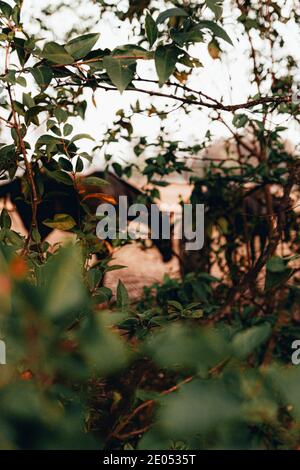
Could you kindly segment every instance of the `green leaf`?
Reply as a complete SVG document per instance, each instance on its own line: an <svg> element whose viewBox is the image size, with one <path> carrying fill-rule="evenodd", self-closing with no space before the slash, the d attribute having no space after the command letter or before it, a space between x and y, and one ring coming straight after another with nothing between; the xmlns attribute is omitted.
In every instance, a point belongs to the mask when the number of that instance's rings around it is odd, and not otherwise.
<svg viewBox="0 0 300 470"><path fill-rule="evenodd" d="M161 400L161 405L159 413L159 421L162 431L173 438L185 439L189 436L203 436L216 435L216 430L220 429L231 429L229 424L242 420L241 406L237 395L230 393L228 385L220 380L214 380L208 381L197 379L181 388L177 393L167 396Z"/></svg>
<svg viewBox="0 0 300 470"><path fill-rule="evenodd" d="M20 76L16 79L16 83L20 85L21 86L26 87L27 85L26 79L24 77Z"/></svg>
<svg viewBox="0 0 300 470"><path fill-rule="evenodd" d="M37 143L36 141L36 146L49 145L58 145L62 143L63 142L59 139L51 135L47 135L45 134L38 138Z"/></svg>
<svg viewBox="0 0 300 470"><path fill-rule="evenodd" d="M39 125L38 114L46 110L43 107L39 106L34 106L32 107L26 111L25 115L25 119L26 125L29 125L30 121L31 122L38 126Z"/></svg>
<svg viewBox="0 0 300 470"><path fill-rule="evenodd" d="M220 217L217 221L218 228L219 228L221 233L227 235L229 231L229 225L228 220L224 217Z"/></svg>
<svg viewBox="0 0 300 470"><path fill-rule="evenodd" d="M211 275L209 273L203 272L201 272L197 274L197 278L200 279L205 280L207 282L221 282L221 279Z"/></svg>
<svg viewBox="0 0 300 470"><path fill-rule="evenodd" d="M108 185L110 183L104 179L97 177L90 177L88 176L84 178L84 183L88 186L96 186L100 188L100 187L104 185Z"/></svg>
<svg viewBox="0 0 300 470"><path fill-rule="evenodd" d="M223 335L218 331L213 329L194 327L186 327L181 324L177 323L160 330L149 338L146 344L146 351L154 362L160 367L186 371L187 369L206 374L210 369L229 356L230 352L228 344Z"/></svg>
<svg viewBox="0 0 300 470"><path fill-rule="evenodd" d="M49 219L47 219L42 223L48 227L55 229L67 231L70 230L76 226L76 222L75 221L70 215L64 214L55 214L53 220Z"/></svg>
<svg viewBox="0 0 300 470"><path fill-rule="evenodd" d="M73 57L68 53L64 47L64 46L58 44L54 42L50 42L46 44L45 45L42 52L42 57L55 64L59 65L63 65L72 64L74 61Z"/></svg>
<svg viewBox="0 0 300 470"><path fill-rule="evenodd" d="M214 35L224 40L230 44L233 45L233 44L230 38L224 29L216 23L212 21L206 20L202 20L204 21L200 21L197 25L198 28L203 29L207 29L211 30Z"/></svg>
<svg viewBox="0 0 300 470"><path fill-rule="evenodd" d="M194 68L203 67L203 65L198 59L191 56L184 51L183 50L183 55L179 57L179 58L178 62L186 66L187 67Z"/></svg>
<svg viewBox="0 0 300 470"><path fill-rule="evenodd" d="M5 228L6 236L7 240L13 245L15 245L15 248L19 248L21 247L23 243L22 238L18 233L12 230L6 230Z"/></svg>
<svg viewBox="0 0 300 470"><path fill-rule="evenodd" d="M16 26L20 26L21 7L21 5L16 4L13 8L12 14L12 18ZM15 3L20 3L22 2L15 1Z"/></svg>
<svg viewBox="0 0 300 470"><path fill-rule="evenodd" d="M114 162L112 165L113 168L118 177L122 177L123 175L123 168L118 162Z"/></svg>
<svg viewBox="0 0 300 470"><path fill-rule="evenodd" d="M110 301L112 297L112 290L106 287L101 287L97 289L94 298L95 300L98 304L103 303Z"/></svg>
<svg viewBox="0 0 300 470"><path fill-rule="evenodd" d="M93 137L88 134L84 133L80 133L82 134L77 134L71 139L70 144L71 144L79 140L83 139L87 139L92 141L96 140Z"/></svg>
<svg viewBox="0 0 300 470"><path fill-rule="evenodd" d="M126 288L120 279L117 288L117 307L121 309L122 311L127 309L129 305L129 296Z"/></svg>
<svg viewBox="0 0 300 470"><path fill-rule="evenodd" d="M68 172L72 172L73 170L73 166L71 162L67 159L63 157L60 157L59 160L59 164L62 169L63 170Z"/></svg>
<svg viewBox="0 0 300 470"><path fill-rule="evenodd" d="M222 6L223 0L205 0L205 2L208 8L214 13L217 20L218 20L221 18L223 10Z"/></svg>
<svg viewBox="0 0 300 470"><path fill-rule="evenodd" d="M49 177L50 177L56 180L57 181L69 186L71 186L73 185L73 181L69 174L61 170L49 171L45 169L45 171Z"/></svg>
<svg viewBox="0 0 300 470"><path fill-rule="evenodd" d="M24 66L27 60L29 59L30 55L29 51L28 50L25 46L26 41L24 39L18 38L15 37L13 46L15 49L17 53L21 66Z"/></svg>
<svg viewBox="0 0 300 470"><path fill-rule="evenodd" d="M158 29L156 23L150 14L147 11L145 22L145 28L148 41L149 41L150 46L151 48L156 41L158 37Z"/></svg>
<svg viewBox="0 0 300 470"><path fill-rule="evenodd" d="M192 28L190 31L184 32L186 31L178 31L174 29L172 29L170 33L171 37L179 46L183 47L185 44L190 43L203 42L203 35L199 29L200 28L194 27L196 28Z"/></svg>
<svg viewBox="0 0 300 470"><path fill-rule="evenodd" d="M265 283L265 289L267 290L285 282L288 279L292 272L292 269L287 266L288 260L285 260L279 256L275 256L268 260L266 265L267 273Z"/></svg>
<svg viewBox="0 0 300 470"><path fill-rule="evenodd" d="M22 97L22 101L25 107L31 108L35 106L35 102L31 95L31 93L23 93Z"/></svg>
<svg viewBox="0 0 300 470"><path fill-rule="evenodd" d="M170 75L174 72L179 54L180 54L180 50L175 46L159 46L155 53L155 63L157 72L159 79L159 85L161 86L169 79Z"/></svg>
<svg viewBox="0 0 300 470"><path fill-rule="evenodd" d="M300 404L299 400L300 378L300 366L286 367L274 366L266 370L267 376L271 383L272 388L279 392L283 402L289 408L289 412L296 418L299 423L300 419Z"/></svg>
<svg viewBox="0 0 300 470"><path fill-rule="evenodd" d="M4 207L1 212L0 219L0 225L2 229L10 229L11 227L11 220L10 216L8 212Z"/></svg>
<svg viewBox="0 0 300 470"><path fill-rule="evenodd" d="M46 316L54 318L58 318L67 315L74 319L77 317L81 309L88 304L87 293L82 281L80 264L81 258L79 250L72 246L60 250L58 255L53 256L48 262L43 270L42 282L44 287L43 300L43 310Z"/></svg>
<svg viewBox="0 0 300 470"><path fill-rule="evenodd" d="M32 238L34 242L35 240L35 243L41 243L41 237L39 232L37 228L35 226L32 230Z"/></svg>
<svg viewBox="0 0 300 470"><path fill-rule="evenodd" d="M293 272L292 268L285 266L283 259L281 264L280 260L275 260L272 258L267 265L267 270L265 282L265 290L269 290L286 282ZM284 270L283 268L284 265Z"/></svg>
<svg viewBox="0 0 300 470"><path fill-rule="evenodd" d="M125 367L127 359L127 349L125 344L122 340L119 335L107 328L106 328L102 318L99 318L95 315L91 315L83 321L82 332L79 337L79 341L81 345L81 349L85 355L85 359L90 368L100 375L111 374Z"/></svg>
<svg viewBox="0 0 300 470"><path fill-rule="evenodd" d="M54 114L59 124L66 122L66 121L68 118L68 113L63 109L59 107L56 107Z"/></svg>
<svg viewBox="0 0 300 470"><path fill-rule="evenodd" d="M58 126L54 125L52 126L51 127L51 131L58 136L61 137L62 135L61 131Z"/></svg>
<svg viewBox="0 0 300 470"><path fill-rule="evenodd" d="M110 265L112 266L107 266L107 269L106 267L105 272L110 272L123 269L127 268L127 266L121 265Z"/></svg>
<svg viewBox="0 0 300 470"><path fill-rule="evenodd" d="M64 136L66 137L70 135L71 134L73 130L73 126L71 124L67 123L64 125L63 132Z"/></svg>
<svg viewBox="0 0 300 470"><path fill-rule="evenodd" d="M79 157L78 156L76 163L75 170L77 173L81 173L83 170L84 169L84 165L82 159Z"/></svg>
<svg viewBox="0 0 300 470"><path fill-rule="evenodd" d="M286 264L284 260L280 257L279 256L275 256L268 260L268 261L266 265L268 271L275 273L281 273L285 271L286 269Z"/></svg>
<svg viewBox="0 0 300 470"><path fill-rule="evenodd" d="M171 8L159 14L159 15L156 21L157 24L163 23L166 19L173 17L187 17L189 16L187 12L181 8Z"/></svg>
<svg viewBox="0 0 300 470"><path fill-rule="evenodd" d="M178 302L177 301L169 300L168 303L168 305L174 308L179 311L182 311L183 310L183 306Z"/></svg>
<svg viewBox="0 0 300 470"><path fill-rule="evenodd" d="M17 160L15 144L10 144L12 145L7 145L0 148L0 171L8 171L13 168L16 168Z"/></svg>
<svg viewBox="0 0 300 470"><path fill-rule="evenodd" d="M131 66L136 62L132 60L116 58L109 56L103 58L103 64L112 82L118 89L122 93L132 81L134 77L134 70Z"/></svg>
<svg viewBox="0 0 300 470"><path fill-rule="evenodd" d="M245 126L249 120L247 115L245 114L236 114L233 119L233 125L237 128L241 128Z"/></svg>
<svg viewBox="0 0 300 470"><path fill-rule="evenodd" d="M7 19L9 19L11 15L13 10L11 6L7 3L3 1L0 1L0 10Z"/></svg>
<svg viewBox="0 0 300 470"><path fill-rule="evenodd" d="M66 51L75 59L77 60L86 56L93 48L97 42L100 36L100 33L94 33L90 34L86 34L79 37L75 38L68 42L65 46Z"/></svg>
<svg viewBox="0 0 300 470"><path fill-rule="evenodd" d="M265 323L257 326L254 326L250 328L240 332L235 335L232 342L232 348L234 355L242 359L246 359L254 350L266 342L270 336L272 331L271 325L269 323Z"/></svg>
<svg viewBox="0 0 300 470"><path fill-rule="evenodd" d="M13 85L16 84L16 71L12 70L9 70L7 74L5 76L5 80L9 83Z"/></svg>
<svg viewBox="0 0 300 470"><path fill-rule="evenodd" d="M120 46L114 49L111 54L110 57L115 58L120 56L124 56L124 59L128 58L129 55L130 59L128 59L129 63L135 64L135 59L137 59L148 60L153 58L153 52L149 51L144 48L143 47L132 44L125 44L127 45Z"/></svg>

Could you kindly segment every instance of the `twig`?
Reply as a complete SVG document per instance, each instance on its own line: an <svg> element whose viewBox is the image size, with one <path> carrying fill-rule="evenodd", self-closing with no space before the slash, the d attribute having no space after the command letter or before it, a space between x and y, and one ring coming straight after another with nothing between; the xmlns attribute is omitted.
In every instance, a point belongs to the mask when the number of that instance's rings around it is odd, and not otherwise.
<svg viewBox="0 0 300 470"><path fill-rule="evenodd" d="M26 149L17 115L15 110L14 101L12 96L11 87L8 83L7 87L12 113L13 122L18 138L20 149L24 159L26 171L31 189L32 195L32 217L31 226L22 252L23 256L27 251L31 238L33 229L37 227L37 217L36 219L37 211L38 199L37 192L34 180L34 175L31 163L28 159Z"/></svg>
<svg viewBox="0 0 300 470"><path fill-rule="evenodd" d="M244 275L239 283L231 288L224 305L217 311L215 315L207 320L206 323L210 324L219 321L227 315L230 308L239 295L240 296L245 292L249 285L254 284L257 277L266 264L269 258L273 256L280 241L283 223L283 218L290 201L290 194L294 185L299 178L299 174L300 164L291 169L287 183L284 189L284 193L281 199L280 207L277 214L277 226L275 227L267 247L264 252L262 252L260 256L252 268Z"/></svg>
<svg viewBox="0 0 300 470"><path fill-rule="evenodd" d="M186 98L157 91L153 90L148 90L135 87L124 90L127 91L136 92L146 94L150 96L155 96L181 102L181 103L199 106L215 110L223 111L232 112L236 111L240 109L248 109L260 105L265 105L272 104L277 107L282 103L291 103L292 99L292 95L281 96L271 97L262 97L255 100L250 100L250 101L233 105L224 105L221 103L208 103L201 100L197 100L186 97ZM98 81L97 84L97 88L102 89L106 91L118 91L117 87L111 86L107 86ZM95 80L86 79L85 83L78 84L73 82L69 83L65 83L65 85L76 86L88 86L89 82L92 82L95 86Z"/></svg>
<svg viewBox="0 0 300 470"><path fill-rule="evenodd" d="M122 440L125 434L121 434L122 432L133 419L136 416L142 411L147 408L154 406L156 399L149 399L140 405L121 422L112 432L108 437L108 440L113 437ZM176 391L184 385L190 382L194 379L194 376L189 376L181 382L162 392L161 392L160 396L165 396L170 394ZM142 430L138 430L138 432L133 431L135 434L129 433L129 437L130 436L142 433ZM145 430L148 430L149 426L147 426Z"/></svg>

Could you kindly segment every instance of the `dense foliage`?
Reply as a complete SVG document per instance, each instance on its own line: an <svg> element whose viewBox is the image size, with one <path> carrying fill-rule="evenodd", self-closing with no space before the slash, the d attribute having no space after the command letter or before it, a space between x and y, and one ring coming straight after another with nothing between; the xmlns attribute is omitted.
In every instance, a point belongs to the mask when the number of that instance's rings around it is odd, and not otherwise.
<svg viewBox="0 0 300 470"><path fill-rule="evenodd" d="M129 449L298 448L300 444L299 367L291 365L292 342L300 337L298 257L300 253L297 202L300 171L297 149L287 149L284 121L298 130L299 101L295 95L297 59L286 52L285 28L298 23L300 11L297 2L250 1L232 0L224 2L224 8L247 47L250 67L249 95L244 102L227 104L222 97L209 96L189 84L202 70L201 57L195 56L196 44L206 44L212 60L221 60L240 44L227 31L222 1L169 1L91 2L100 16L127 26L133 41L111 50L101 47L101 35L89 31L70 31L65 40L48 41L47 16L56 14L51 5L39 13L40 33L33 36L23 25L26 1L0 1L1 43L2 48L0 119L4 142L0 148L0 173L3 184L19 176L22 180L22 192L32 219L27 238L12 230L9 211L2 209L0 240L0 336L7 346L7 365L0 365L0 449L106 448ZM106 243L96 238L96 217L82 192L81 174L98 149L103 150L107 166L120 177L128 177L138 169L148 181L145 197L157 198L169 175L190 171L192 189L191 204L204 203L206 208L205 245L200 252L186 252L183 240L178 251L183 279L165 279L163 284L145 288L144 296L134 305L121 281L115 293L102 285L105 272L114 268ZM43 174L63 185L73 187L84 213L78 225L67 212L45 221L48 227L70 231L76 235L75 245L51 251L38 231L37 214L40 201L55 197L44 189ZM83 119L97 89L150 96L150 100L119 111L113 125L88 153L84 144L95 137L76 132L74 122ZM211 126L202 141L187 142L173 140L163 125L174 109L164 103L173 103L182 113L209 113L210 123L224 125L230 136L224 143L226 158L211 155ZM160 133L155 141L134 135L133 116L157 114L161 119ZM123 165L112 157L108 146L117 141L131 142L137 159ZM201 169L187 168L187 161L200 155L204 153ZM145 61L155 65L155 78L142 67ZM95 191L97 202L108 201L106 194ZM106 185L104 180L92 179L91 186ZM91 267L91 258L101 251L101 258ZM56 8L68 8L68 1ZM93 27L93 17L87 20Z"/></svg>

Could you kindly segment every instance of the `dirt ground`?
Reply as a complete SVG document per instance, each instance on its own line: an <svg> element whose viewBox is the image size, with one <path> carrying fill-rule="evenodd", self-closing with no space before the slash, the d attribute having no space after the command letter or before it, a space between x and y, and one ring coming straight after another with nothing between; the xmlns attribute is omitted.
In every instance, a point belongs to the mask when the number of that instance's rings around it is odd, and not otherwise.
<svg viewBox="0 0 300 470"><path fill-rule="evenodd" d="M144 286L150 286L154 283L162 281L165 274L175 277L179 277L179 267L177 259L173 258L170 262L164 264L159 253L155 248L144 250L135 244L131 244L121 248L115 255L113 264L119 264L127 267L117 271L109 272L106 276L105 282L106 286L110 288L115 292L119 279L123 282L127 289L132 300L137 300L141 296Z"/></svg>

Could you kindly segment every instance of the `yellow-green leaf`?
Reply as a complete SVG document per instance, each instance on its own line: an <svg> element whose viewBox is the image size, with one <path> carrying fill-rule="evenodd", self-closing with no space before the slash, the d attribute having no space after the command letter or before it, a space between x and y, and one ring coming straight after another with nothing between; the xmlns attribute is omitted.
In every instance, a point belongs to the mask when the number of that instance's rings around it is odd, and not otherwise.
<svg viewBox="0 0 300 470"><path fill-rule="evenodd" d="M76 223L74 219L70 216L66 214L56 214L53 220L49 219L47 219L42 223L45 225L50 228L62 230L66 231L70 230L76 226Z"/></svg>

